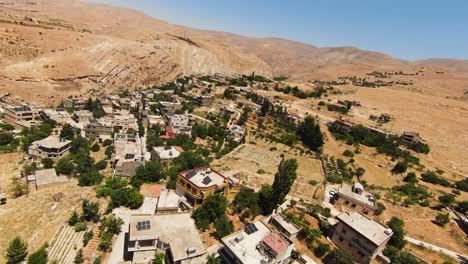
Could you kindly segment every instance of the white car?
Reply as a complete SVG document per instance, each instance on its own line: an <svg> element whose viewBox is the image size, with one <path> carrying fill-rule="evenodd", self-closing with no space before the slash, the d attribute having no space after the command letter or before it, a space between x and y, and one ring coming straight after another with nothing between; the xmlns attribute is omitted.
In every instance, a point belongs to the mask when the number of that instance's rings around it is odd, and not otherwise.
<svg viewBox="0 0 468 264"><path fill-rule="evenodd" d="M329 193L331 196L334 196L338 193L334 190L330 190Z"/></svg>

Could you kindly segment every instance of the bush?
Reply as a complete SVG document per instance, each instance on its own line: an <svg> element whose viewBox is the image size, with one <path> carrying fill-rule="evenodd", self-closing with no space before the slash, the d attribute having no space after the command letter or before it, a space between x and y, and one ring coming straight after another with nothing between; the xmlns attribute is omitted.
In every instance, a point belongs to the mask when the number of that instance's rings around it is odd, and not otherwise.
<svg viewBox="0 0 468 264"><path fill-rule="evenodd" d="M28 254L27 249L28 246L27 243L17 236L12 240L9 242L8 247L6 251L6 255L5 256L8 264L13 264L20 263L24 260L25 260Z"/></svg>
<svg viewBox="0 0 468 264"><path fill-rule="evenodd" d="M465 180L458 181L455 183L455 187L460 190L466 192L468 192L468 178L463 179Z"/></svg>
<svg viewBox="0 0 468 264"><path fill-rule="evenodd" d="M93 230L90 230L86 232L83 237L83 245L86 246L91 239L92 239L94 234L93 235Z"/></svg>
<svg viewBox="0 0 468 264"><path fill-rule="evenodd" d="M48 255L47 250L48 244L46 243L37 251L30 255L28 258L27 264L47 264L47 259Z"/></svg>
<svg viewBox="0 0 468 264"><path fill-rule="evenodd" d="M75 211L74 210L68 221L68 223L70 226L74 226L75 224L79 222L79 216L77 212Z"/></svg>
<svg viewBox="0 0 468 264"><path fill-rule="evenodd" d="M112 244L113 234L111 233L106 232L102 232L100 239L99 246L98 244L98 249L103 252L108 252Z"/></svg>
<svg viewBox="0 0 468 264"><path fill-rule="evenodd" d="M54 162L51 158L44 158L46 159L42 159L41 163L43 164L44 168L53 168Z"/></svg>
<svg viewBox="0 0 468 264"><path fill-rule="evenodd" d="M215 234L218 239L220 239L232 233L233 231L233 224L233 223L224 215L215 220L214 225L215 229L216 227L216 232Z"/></svg>
<svg viewBox="0 0 468 264"><path fill-rule="evenodd" d="M103 175L96 171L89 171L91 172L87 172L81 173L79 177L78 176L78 181L80 186L91 186L96 185L101 183L103 179Z"/></svg>
<svg viewBox="0 0 468 264"><path fill-rule="evenodd" d="M98 170L104 170L107 166L107 162L105 160L101 160L97 162L94 166L95 169Z"/></svg>
<svg viewBox="0 0 468 264"><path fill-rule="evenodd" d="M376 214L378 215L382 214L386 209L385 205L383 203L379 202L377 203L377 207Z"/></svg>
<svg viewBox="0 0 468 264"><path fill-rule="evenodd" d="M394 264L422 264L416 257L411 254L407 252L399 252L398 254L394 254L392 258L391 259L391 263Z"/></svg>
<svg viewBox="0 0 468 264"><path fill-rule="evenodd" d="M441 203L442 204L445 206L451 206L455 201L455 197L453 195L449 194L445 194L443 195L438 197L438 199Z"/></svg>
<svg viewBox="0 0 468 264"><path fill-rule="evenodd" d="M112 139L106 139L105 141L104 139L103 146L105 146L106 147L112 145L113 141Z"/></svg>
<svg viewBox="0 0 468 264"><path fill-rule="evenodd" d="M404 221L396 217L392 217L388 224L389 228L393 230L393 235L390 239L388 244L400 250L405 246L406 242L405 240L405 236L406 232L404 230Z"/></svg>
<svg viewBox="0 0 468 264"><path fill-rule="evenodd" d="M79 232L84 231L87 229L87 223L85 222L77 222L74 226L74 228L75 232Z"/></svg>
<svg viewBox="0 0 468 264"><path fill-rule="evenodd" d="M75 169L75 167L70 159L66 157L61 159L57 162L56 169L57 174L71 175Z"/></svg>
<svg viewBox="0 0 468 264"><path fill-rule="evenodd" d="M315 180L310 180L308 183L313 186L317 185L319 183Z"/></svg>
<svg viewBox="0 0 468 264"><path fill-rule="evenodd" d="M354 158L354 153L351 151L347 149L347 151L346 149L343 153L344 156L352 158L353 156Z"/></svg>
<svg viewBox="0 0 468 264"><path fill-rule="evenodd" d="M438 213L435 219L436 224L443 227L444 226L448 223L450 222L450 218L449 213L444 214L442 213Z"/></svg>
<svg viewBox="0 0 468 264"><path fill-rule="evenodd" d="M98 152L100 149L99 145L96 143L94 143L91 148L91 151L96 152Z"/></svg>
<svg viewBox="0 0 468 264"><path fill-rule="evenodd" d="M413 172L411 172L409 173L405 176L403 180L404 182L413 183L418 183L418 179L415 173Z"/></svg>
<svg viewBox="0 0 468 264"><path fill-rule="evenodd" d="M352 256L340 249L336 248L335 248L327 255L324 262L326 263L341 264L354 264L354 261Z"/></svg>
<svg viewBox="0 0 468 264"><path fill-rule="evenodd" d="M323 257L324 255L330 251L330 246L327 244L323 243L319 241L316 241L317 245L314 249L314 255L319 258Z"/></svg>
<svg viewBox="0 0 468 264"><path fill-rule="evenodd" d="M402 161L398 162L392 170L393 173L398 174L406 172L406 171L408 167L408 166L407 162L400 162Z"/></svg>
<svg viewBox="0 0 468 264"><path fill-rule="evenodd" d="M446 187L451 187L452 185L450 182L444 179L439 177L435 172L431 171L424 173L421 176L423 181L434 184L437 184Z"/></svg>

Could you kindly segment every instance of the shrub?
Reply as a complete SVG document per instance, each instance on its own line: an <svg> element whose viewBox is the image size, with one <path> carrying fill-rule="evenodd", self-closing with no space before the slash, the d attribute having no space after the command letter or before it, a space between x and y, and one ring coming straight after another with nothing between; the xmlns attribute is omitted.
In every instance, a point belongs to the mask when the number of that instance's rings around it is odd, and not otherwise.
<svg viewBox="0 0 468 264"><path fill-rule="evenodd" d="M106 147L112 144L113 142L113 140L111 139L106 139L105 141L104 139L103 146L105 146Z"/></svg>
<svg viewBox="0 0 468 264"><path fill-rule="evenodd" d="M30 255L28 258L27 264L47 264L47 259L48 255L47 250L48 244L46 243L37 251Z"/></svg>
<svg viewBox="0 0 468 264"><path fill-rule="evenodd" d="M79 217L77 212L75 211L74 210L68 221L68 223L70 226L74 226L75 224L79 222Z"/></svg>
<svg viewBox="0 0 468 264"><path fill-rule="evenodd" d="M53 168L54 162L51 158L44 158L46 159L42 159L42 161L41 161L45 169L46 168Z"/></svg>
<svg viewBox="0 0 468 264"><path fill-rule="evenodd" d="M444 206L448 206L452 205L455 201L455 197L453 195L449 194L445 194L443 195L438 197L438 199Z"/></svg>
<svg viewBox="0 0 468 264"><path fill-rule="evenodd" d="M216 219L214 223L214 227L216 228L216 237L220 239L232 233L233 231L233 224L227 217L223 215L223 216Z"/></svg>
<svg viewBox="0 0 468 264"><path fill-rule="evenodd" d="M403 180L404 182L413 183L417 183L418 181L418 179L415 173L413 172L411 172L409 173L405 176Z"/></svg>
<svg viewBox="0 0 468 264"><path fill-rule="evenodd" d="M448 213L444 214L442 213L438 213L435 219L436 224L443 227L444 226L448 223L450 222L450 217Z"/></svg>
<svg viewBox="0 0 468 264"><path fill-rule="evenodd" d="M99 172L95 171L89 171L91 172L87 172L81 173L79 177L78 176L78 181L80 186L91 186L96 185L102 182L103 178L103 177Z"/></svg>
<svg viewBox="0 0 468 264"><path fill-rule="evenodd" d="M405 245L406 244L405 237L406 232L404 230L404 221L396 217L392 217L388 224L389 228L391 228L393 232L393 236L391 237L389 241L389 245L393 246L396 248L401 250Z"/></svg>
<svg viewBox="0 0 468 264"><path fill-rule="evenodd" d="M94 166L95 169L98 170L104 170L107 166L107 162L105 160L101 160L97 162Z"/></svg>
<svg viewBox="0 0 468 264"><path fill-rule="evenodd" d="M443 185L441 186L450 187L451 185L452 184L448 181L444 179L439 177L435 172L431 171L424 173L421 176L423 181L434 184Z"/></svg>
<svg viewBox="0 0 468 264"><path fill-rule="evenodd" d="M75 232L79 232L84 231L87 229L87 223L85 222L77 222L74 226L74 228Z"/></svg>
<svg viewBox="0 0 468 264"><path fill-rule="evenodd" d="M99 243L98 248L100 251L107 252L110 248L112 244L113 234L108 232L102 232Z"/></svg>
<svg viewBox="0 0 468 264"><path fill-rule="evenodd" d="M377 207L376 214L378 215L382 214L386 209L385 205L383 203L379 202L377 203Z"/></svg>
<svg viewBox="0 0 468 264"><path fill-rule="evenodd" d="M320 258L324 256L324 255L330 251L330 246L327 244L323 243L319 241L316 241L317 245L314 249L314 254L315 256Z"/></svg>
<svg viewBox="0 0 468 264"><path fill-rule="evenodd" d="M407 162L400 162L402 161L398 162L392 170L392 172L396 174L403 173L407 170L408 166Z"/></svg>
<svg viewBox="0 0 468 264"><path fill-rule="evenodd" d="M455 183L455 187L460 190L466 192L468 192L468 178L463 179L465 180L458 181Z"/></svg>
<svg viewBox="0 0 468 264"><path fill-rule="evenodd" d="M94 234L93 235L93 230L90 230L86 232L83 237L83 245L86 246L91 239L92 239Z"/></svg>
<svg viewBox="0 0 468 264"><path fill-rule="evenodd" d="M346 149L343 153L344 156L352 158L353 156L354 158L354 153L351 151L347 149L347 151Z"/></svg>
<svg viewBox="0 0 468 264"><path fill-rule="evenodd" d="M92 151L94 152L98 152L100 149L99 145L96 143L94 143L91 148Z"/></svg>
<svg viewBox="0 0 468 264"><path fill-rule="evenodd" d="M315 180L310 180L308 183L313 186L317 185L319 183Z"/></svg>

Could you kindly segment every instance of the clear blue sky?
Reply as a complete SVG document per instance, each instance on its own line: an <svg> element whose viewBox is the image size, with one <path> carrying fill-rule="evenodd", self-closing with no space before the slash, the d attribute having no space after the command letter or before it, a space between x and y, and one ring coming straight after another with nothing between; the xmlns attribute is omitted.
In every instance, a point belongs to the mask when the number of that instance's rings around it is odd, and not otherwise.
<svg viewBox="0 0 468 264"><path fill-rule="evenodd" d="M223 31L258 37L280 37L307 43L322 47L353 46L369 50L384 52L399 58L410 60L428 58L449 58L468 59L468 0L339 0L173 0L87 0L94 2L101 2L138 9L149 15L177 24L196 28Z"/></svg>

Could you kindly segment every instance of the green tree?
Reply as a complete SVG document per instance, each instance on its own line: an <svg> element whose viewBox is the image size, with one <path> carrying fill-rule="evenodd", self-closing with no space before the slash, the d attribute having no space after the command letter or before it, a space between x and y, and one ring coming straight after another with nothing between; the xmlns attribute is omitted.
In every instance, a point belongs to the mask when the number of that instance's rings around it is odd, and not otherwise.
<svg viewBox="0 0 468 264"><path fill-rule="evenodd" d="M309 116L308 115L300 125L299 125L297 133L300 136L303 143L312 150L317 151L322 147L324 143L323 139L323 135L320 129L320 127L318 123L315 119Z"/></svg>
<svg viewBox="0 0 468 264"><path fill-rule="evenodd" d="M152 264L162 264L164 263L165 255L161 253L156 253L153 260Z"/></svg>
<svg viewBox="0 0 468 264"><path fill-rule="evenodd" d="M14 141L14 137L10 134L2 133L0 133L0 145L3 146L7 145Z"/></svg>
<svg viewBox="0 0 468 264"><path fill-rule="evenodd" d="M53 168L54 162L51 158L43 158L45 159L41 159L43 160L41 161L45 169L46 168Z"/></svg>
<svg viewBox="0 0 468 264"><path fill-rule="evenodd" d="M438 199L443 205L448 207L452 205L455 201L455 199L454 195L450 194L445 194L443 195L438 197Z"/></svg>
<svg viewBox="0 0 468 264"><path fill-rule="evenodd" d="M163 165L161 162L157 161L149 161L144 164L144 165L139 167L136 169L136 173L133 180L137 181L138 180L144 182L157 182L161 179L163 172Z"/></svg>
<svg viewBox="0 0 468 264"><path fill-rule="evenodd" d="M134 188L132 188L129 194L129 197L127 205L130 209L135 209L140 208L143 203L144 199L144 196L141 194L140 193L138 189Z"/></svg>
<svg viewBox="0 0 468 264"><path fill-rule="evenodd" d="M449 213L444 214L442 213L438 213L435 219L436 224L443 227L444 226L450 222L450 218Z"/></svg>
<svg viewBox="0 0 468 264"><path fill-rule="evenodd" d="M267 215L270 214L272 209L274 205L271 199L272 194L273 190L272 191L272 186L268 184L263 184L265 185L262 185L260 190L259 193L259 203L263 215Z"/></svg>
<svg viewBox="0 0 468 264"><path fill-rule="evenodd" d="M271 199L273 207L269 208L268 212L271 213L277 205L279 205L283 203L286 196L289 192L297 176L296 171L298 167L297 160L293 159L283 160L279 163L278 171L275 175L274 182L272 186L272 192Z"/></svg>
<svg viewBox="0 0 468 264"><path fill-rule="evenodd" d="M391 245L400 250L406 245L405 236L406 232L404 230L404 222L403 220L396 217L392 217L388 224L389 228L392 229L393 233L392 237L390 239L388 244Z"/></svg>
<svg viewBox="0 0 468 264"><path fill-rule="evenodd" d="M105 146L106 147L112 145L113 141L112 139L106 139L105 141L104 139L103 146Z"/></svg>
<svg viewBox="0 0 468 264"><path fill-rule="evenodd" d="M68 221L68 223L70 226L74 226L75 224L79 222L79 216L77 212L75 211L74 210Z"/></svg>
<svg viewBox="0 0 468 264"><path fill-rule="evenodd" d="M60 137L68 140L72 140L74 137L75 132L73 127L71 125L67 124L65 124L62 129L60 133Z"/></svg>
<svg viewBox="0 0 468 264"><path fill-rule="evenodd" d="M418 183L418 179L415 173L413 172L411 172L409 173L405 176L403 180L404 182L413 183Z"/></svg>
<svg viewBox="0 0 468 264"><path fill-rule="evenodd" d="M314 249L314 254L315 256L320 258L330 251L330 246L327 244L323 243L319 241L317 241L317 245Z"/></svg>
<svg viewBox="0 0 468 264"><path fill-rule="evenodd" d="M379 202L377 203L377 207L376 214L378 215L382 214L386 209L385 205L383 203Z"/></svg>
<svg viewBox="0 0 468 264"><path fill-rule="evenodd" d="M203 205L194 211L192 217L195 221L197 228L203 231L205 230L220 217L224 216L228 203L225 197L219 194L215 194L208 197L205 201Z"/></svg>
<svg viewBox="0 0 468 264"><path fill-rule="evenodd" d="M84 262L83 253L81 248L77 253L74 259L74 262L72 263L76 264L80 264Z"/></svg>
<svg viewBox="0 0 468 264"><path fill-rule="evenodd" d="M107 166L107 162L105 160L101 160L94 165L94 169L99 170L104 170Z"/></svg>
<svg viewBox="0 0 468 264"><path fill-rule="evenodd" d="M269 112L270 106L270 102L266 99L264 99L261 107L261 116L267 116L265 115Z"/></svg>
<svg viewBox="0 0 468 264"><path fill-rule="evenodd" d="M19 236L16 237L10 241L8 247L6 251L6 258L7 264L18 264L25 260L27 255L28 254L27 249L28 246L26 242L22 240Z"/></svg>
<svg viewBox="0 0 468 264"><path fill-rule="evenodd" d="M326 263L341 264L353 264L355 263L352 257L352 256L340 249L336 248L335 248L327 255L324 262Z"/></svg>
<svg viewBox="0 0 468 264"><path fill-rule="evenodd" d="M14 177L11 178L11 182L9 186L9 190L13 197L16 198L17 198L27 193L27 184L25 181L14 176Z"/></svg>
<svg viewBox="0 0 468 264"><path fill-rule="evenodd" d="M71 175L74 172L75 168L74 164L72 162L71 158L68 156L63 158L58 161L55 169L57 174Z"/></svg>
<svg viewBox="0 0 468 264"><path fill-rule="evenodd" d="M220 239L232 233L233 231L233 223L224 215L222 216L217 218L214 222L214 227L216 228L216 232L215 234L218 239Z"/></svg>
<svg viewBox="0 0 468 264"><path fill-rule="evenodd" d="M407 252L398 252L400 253L396 254L391 257L391 263L394 264L422 264L416 257L411 254Z"/></svg>
<svg viewBox="0 0 468 264"><path fill-rule="evenodd" d="M93 186L101 183L103 179L103 175L96 171L91 171L89 172L85 172L80 174L78 178L78 181L80 186Z"/></svg>
<svg viewBox="0 0 468 264"><path fill-rule="evenodd" d="M401 162L397 162L397 163L392 170L393 173L398 174L406 172L406 171L408 167L408 163L406 162L405 162L399 161Z"/></svg>
<svg viewBox="0 0 468 264"><path fill-rule="evenodd" d="M360 167L356 169L356 176L360 177L364 175L365 171L365 169L361 167Z"/></svg>
<svg viewBox="0 0 468 264"><path fill-rule="evenodd" d="M95 202L90 202L90 201L86 199L82 201L82 210L83 214L82 215L82 219L86 221L91 221L96 222L98 221L100 217L99 210L99 203Z"/></svg>
<svg viewBox="0 0 468 264"><path fill-rule="evenodd" d="M213 255L209 255L207 259L207 264L221 264L221 261Z"/></svg>
<svg viewBox="0 0 468 264"><path fill-rule="evenodd" d="M249 209L250 211L254 216L259 214L260 212L259 199L259 194L252 190L253 189L246 188L242 188L236 195L232 205L236 208L237 212L241 212L245 209Z"/></svg>
<svg viewBox="0 0 468 264"><path fill-rule="evenodd" d="M48 244L46 243L38 250L29 256L28 259L27 264L47 264L47 260L48 256L47 250Z"/></svg>
<svg viewBox="0 0 468 264"><path fill-rule="evenodd" d="M94 143L91 148L91 151L96 152L98 152L100 149L99 145L96 143Z"/></svg>

